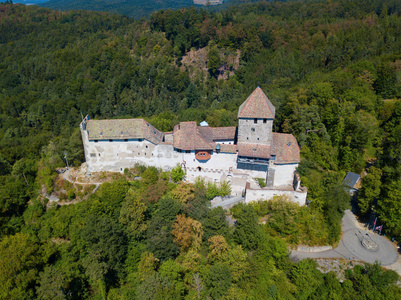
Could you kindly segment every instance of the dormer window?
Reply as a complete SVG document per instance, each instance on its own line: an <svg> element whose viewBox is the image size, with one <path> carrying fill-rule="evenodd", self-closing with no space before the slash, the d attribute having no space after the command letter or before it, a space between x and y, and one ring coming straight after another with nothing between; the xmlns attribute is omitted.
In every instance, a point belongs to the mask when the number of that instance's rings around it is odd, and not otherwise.
<svg viewBox="0 0 401 300"><path fill-rule="evenodd" d="M267 119L265 119L267 118L263 119L263 123L267 123Z"/></svg>
<svg viewBox="0 0 401 300"><path fill-rule="evenodd" d="M251 131L254 132L255 132L255 128L251 128Z"/></svg>

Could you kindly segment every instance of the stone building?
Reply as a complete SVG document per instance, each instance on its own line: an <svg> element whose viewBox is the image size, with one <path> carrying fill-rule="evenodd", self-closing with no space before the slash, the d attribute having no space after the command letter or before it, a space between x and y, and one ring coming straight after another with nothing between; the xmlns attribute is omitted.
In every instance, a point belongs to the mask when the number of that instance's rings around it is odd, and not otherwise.
<svg viewBox="0 0 401 300"><path fill-rule="evenodd" d="M206 180L217 182L227 180L231 182L234 194L245 193L245 202L261 199L267 199L277 195L284 195L301 204L305 204L306 198L306 189L301 187L299 177L295 171L300 160L300 151L294 135L272 132L275 108L263 92L258 86L239 108L238 117L238 127L209 127L206 122L202 122L202 126L198 126L196 122L181 122L175 126L172 132L161 132L143 119L92 120L87 116L80 125L83 142L88 173L103 171L121 172L126 168L131 168L137 163L160 168L167 171L180 164L186 172L187 181L193 181L198 177L202 177ZM260 188L256 183L255 178L263 178L266 183L266 188Z"/></svg>

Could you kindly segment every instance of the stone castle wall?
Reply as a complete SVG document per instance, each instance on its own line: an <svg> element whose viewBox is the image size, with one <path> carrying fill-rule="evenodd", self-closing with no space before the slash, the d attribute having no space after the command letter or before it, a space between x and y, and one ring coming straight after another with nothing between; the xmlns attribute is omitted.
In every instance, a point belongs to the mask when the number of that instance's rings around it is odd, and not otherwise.
<svg viewBox="0 0 401 300"><path fill-rule="evenodd" d="M238 135L238 143L248 143L259 144L272 145L272 133L273 119L257 119L257 123L254 123L254 119L248 118L239 118ZM263 121L266 120L266 123Z"/></svg>

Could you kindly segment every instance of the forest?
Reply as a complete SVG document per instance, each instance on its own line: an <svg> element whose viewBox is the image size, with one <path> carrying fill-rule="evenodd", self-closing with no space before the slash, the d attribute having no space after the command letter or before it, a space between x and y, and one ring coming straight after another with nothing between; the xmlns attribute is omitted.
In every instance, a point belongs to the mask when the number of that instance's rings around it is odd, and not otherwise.
<svg viewBox="0 0 401 300"><path fill-rule="evenodd" d="M155 11L148 19L135 20L129 17L103 12L71 11L65 12L7 2L0 5L0 298L9 299L384 299L400 299L401 290L395 283L399 278L395 272L383 270L379 265L361 265L348 269L340 282L333 272L321 273L313 259L292 263L288 256L288 247L300 245L337 245L341 235L341 217L351 203L341 184L347 171L365 174L355 204L363 221L375 215L387 236L401 241L401 6L396 0L333 0L328 1L259 2L235 5L216 11L192 8ZM275 131L295 134L301 149L301 162L298 169L302 182L308 189L309 206L300 207L281 199L234 207L230 212L209 208L210 198L227 192L224 188L199 181L190 185L157 169L140 166L119 175L81 202L60 206L49 203L43 196L58 187L56 168L65 166L64 153L75 168L84 161L82 143L78 126L85 114L98 119L143 117L160 130L168 131L180 121L207 121L210 126L235 126L238 107L256 87L260 85L276 108ZM207 53L206 68L199 68L197 59L188 63L189 51ZM235 227L226 223L227 212L238 221ZM69 190L67 199L74 200L80 191ZM222 65L231 73L227 78L220 77ZM234 53L239 53L238 64L227 59Z"/></svg>
<svg viewBox="0 0 401 300"><path fill-rule="evenodd" d="M155 1L143 0L112 0L114 1L106 0L87 0L83 1L77 0L50 0L39 5L41 6L56 10L60 9L65 10L82 9L86 10L103 11L125 15L134 18L139 19L143 17L149 17L150 14L158 10L175 9L186 8L194 6L193 0L159 0Z"/></svg>

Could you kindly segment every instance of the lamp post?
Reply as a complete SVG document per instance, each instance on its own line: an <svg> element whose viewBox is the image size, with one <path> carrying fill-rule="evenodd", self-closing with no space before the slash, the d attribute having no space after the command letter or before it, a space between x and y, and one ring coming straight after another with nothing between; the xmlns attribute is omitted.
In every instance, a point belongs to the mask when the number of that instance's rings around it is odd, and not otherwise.
<svg viewBox="0 0 401 300"><path fill-rule="evenodd" d="M67 152L64 152L65 157L64 155L64 157L66 161L67 166L67 170L69 170L69 166L67 158Z"/></svg>
<svg viewBox="0 0 401 300"><path fill-rule="evenodd" d="M313 200L307 200L307 211L308 211L310 204L312 201Z"/></svg>

